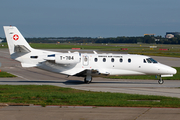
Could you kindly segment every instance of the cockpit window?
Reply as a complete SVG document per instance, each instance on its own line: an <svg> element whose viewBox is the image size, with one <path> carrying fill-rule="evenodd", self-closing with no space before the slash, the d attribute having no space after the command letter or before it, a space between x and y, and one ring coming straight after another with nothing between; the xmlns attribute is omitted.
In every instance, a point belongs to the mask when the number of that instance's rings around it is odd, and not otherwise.
<svg viewBox="0 0 180 120"><path fill-rule="evenodd" d="M149 63L159 63L157 61L152 58L148 58L145 60Z"/></svg>
<svg viewBox="0 0 180 120"><path fill-rule="evenodd" d="M159 63L157 61L152 58L148 58L154 63Z"/></svg>
<svg viewBox="0 0 180 120"><path fill-rule="evenodd" d="M151 63L151 61L148 57L148 59L146 59L148 63Z"/></svg>
<svg viewBox="0 0 180 120"><path fill-rule="evenodd" d="M146 63L146 60L144 58L143 62Z"/></svg>

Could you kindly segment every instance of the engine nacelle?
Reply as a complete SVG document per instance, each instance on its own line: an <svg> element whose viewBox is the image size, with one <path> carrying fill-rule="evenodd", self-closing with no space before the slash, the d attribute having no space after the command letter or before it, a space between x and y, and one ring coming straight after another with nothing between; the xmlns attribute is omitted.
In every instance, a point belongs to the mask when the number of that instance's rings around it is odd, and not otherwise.
<svg viewBox="0 0 180 120"><path fill-rule="evenodd" d="M60 54L55 54L55 63L60 64L75 64L79 63L81 58L79 53L64 53Z"/></svg>

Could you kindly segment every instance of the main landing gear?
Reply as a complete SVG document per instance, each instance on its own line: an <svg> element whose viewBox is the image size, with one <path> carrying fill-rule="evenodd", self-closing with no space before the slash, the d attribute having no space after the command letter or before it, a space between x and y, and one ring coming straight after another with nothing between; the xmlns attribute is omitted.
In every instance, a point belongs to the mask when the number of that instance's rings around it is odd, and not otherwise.
<svg viewBox="0 0 180 120"><path fill-rule="evenodd" d="M92 74L91 70L87 70L86 73L86 77L84 79L84 83L88 83L87 84L91 83L92 79L91 73Z"/></svg>
<svg viewBox="0 0 180 120"><path fill-rule="evenodd" d="M92 79L92 77L88 75L88 77L87 75L84 79L84 83L88 83L87 84L91 83Z"/></svg>
<svg viewBox="0 0 180 120"><path fill-rule="evenodd" d="M164 82L164 81L160 75L160 77L158 81L159 84L163 84Z"/></svg>

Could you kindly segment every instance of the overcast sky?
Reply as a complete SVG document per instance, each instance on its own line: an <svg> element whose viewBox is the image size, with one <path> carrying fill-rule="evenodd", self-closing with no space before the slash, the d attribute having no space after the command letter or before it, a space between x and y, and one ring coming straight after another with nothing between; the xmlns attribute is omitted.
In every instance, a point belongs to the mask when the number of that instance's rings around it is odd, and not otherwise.
<svg viewBox="0 0 180 120"><path fill-rule="evenodd" d="M96 37L100 36L105 37L130 36L142 36L147 33L155 33L153 34L164 36L166 32L173 32L175 31L180 32L180 0L1 0L0 5L0 27L1 25L0 33L0 37L4 37L3 26L8 25L13 25L17 27L22 33L26 37Z"/></svg>

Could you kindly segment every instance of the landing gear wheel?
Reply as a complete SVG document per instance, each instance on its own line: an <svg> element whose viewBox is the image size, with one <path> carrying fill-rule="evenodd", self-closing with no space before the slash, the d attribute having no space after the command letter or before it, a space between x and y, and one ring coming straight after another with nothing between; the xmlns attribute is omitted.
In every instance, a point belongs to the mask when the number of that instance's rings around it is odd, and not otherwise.
<svg viewBox="0 0 180 120"><path fill-rule="evenodd" d="M87 83L86 78L84 78L84 83Z"/></svg>
<svg viewBox="0 0 180 120"><path fill-rule="evenodd" d="M158 81L159 84L163 84L164 82L161 77Z"/></svg>
<svg viewBox="0 0 180 120"><path fill-rule="evenodd" d="M91 83L92 79L92 77L90 80L86 80L86 78L84 78L84 83L88 83L87 84Z"/></svg>

